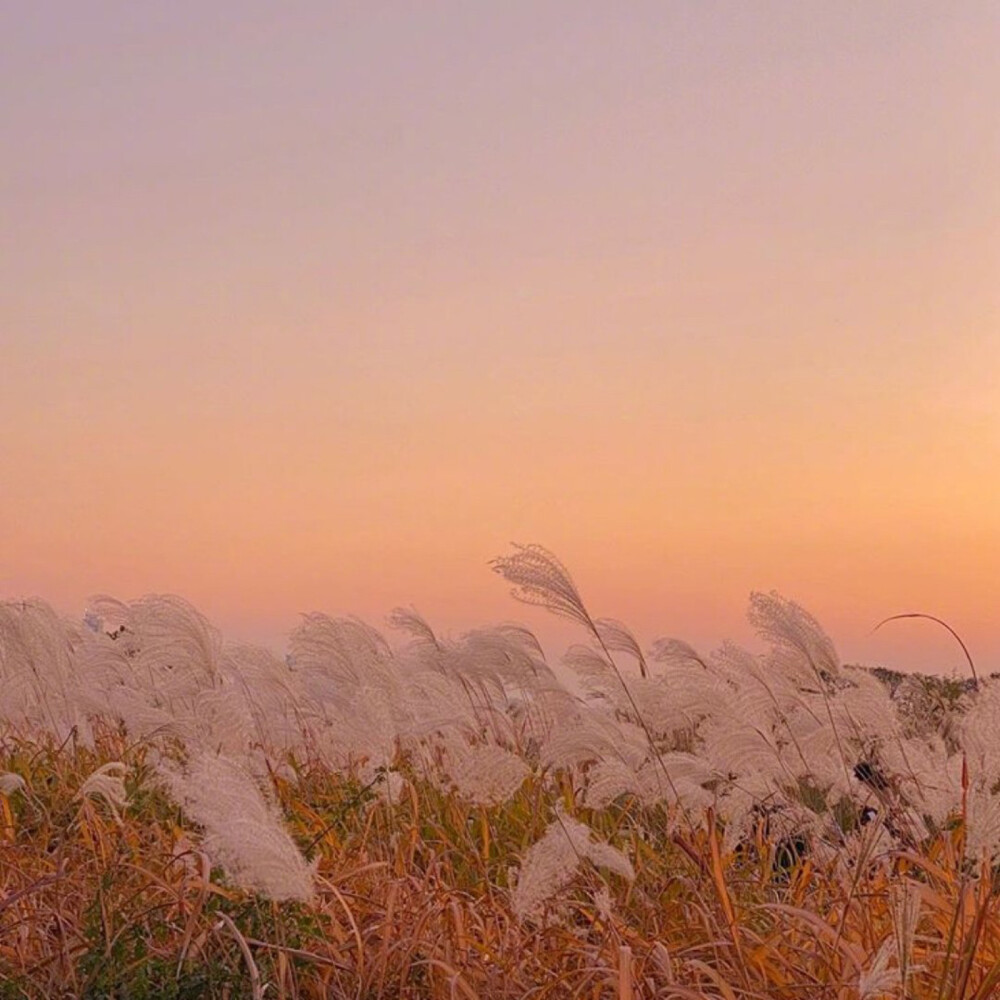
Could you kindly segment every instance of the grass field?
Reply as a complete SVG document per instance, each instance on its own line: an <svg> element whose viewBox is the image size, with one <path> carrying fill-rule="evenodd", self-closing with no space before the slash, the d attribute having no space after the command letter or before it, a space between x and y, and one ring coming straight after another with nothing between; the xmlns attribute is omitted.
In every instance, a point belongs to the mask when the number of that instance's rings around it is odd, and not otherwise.
<svg viewBox="0 0 1000 1000"><path fill-rule="evenodd" d="M493 564L519 597L576 621L583 641L565 655L584 697L566 691L526 629L498 625L445 641L411 611L391 617L396 644L360 621L310 615L293 635L287 660L260 649L227 645L195 610L176 598L96 602L83 626L64 621L40 601L0 604L0 997L342 997L831 998L986 999L1000 995L1000 931L994 862L1000 840L1000 683L988 678L969 685L884 676L840 664L830 641L807 612L776 595L754 595L749 616L770 647L761 657L729 645L705 655L674 639L643 651L623 623L591 617L565 569L544 549L526 546Z"/></svg>

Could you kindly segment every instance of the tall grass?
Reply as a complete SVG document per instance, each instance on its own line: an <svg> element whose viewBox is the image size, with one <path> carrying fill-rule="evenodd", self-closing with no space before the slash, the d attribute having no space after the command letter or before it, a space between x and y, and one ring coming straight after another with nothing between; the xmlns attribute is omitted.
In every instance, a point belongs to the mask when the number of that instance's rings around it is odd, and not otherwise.
<svg viewBox="0 0 1000 1000"><path fill-rule="evenodd" d="M776 594L753 596L750 617L771 648L759 657L730 645L704 655L676 639L661 640L646 652L620 621L592 617L566 569L545 549L528 545L492 564L520 597L577 621L586 642L566 654L584 697L566 690L527 629L505 625L442 639L411 610L393 613L394 643L363 622L310 614L295 633L286 661L260 649L227 644L197 611L176 597L94 601L85 626L64 621L40 601L0 604L0 997L501 997L916 998L987 998L1000 994L1000 931L994 863L1000 841L1000 688L991 678L936 700L915 679L890 688L870 672L842 665L830 640L807 612Z"/></svg>

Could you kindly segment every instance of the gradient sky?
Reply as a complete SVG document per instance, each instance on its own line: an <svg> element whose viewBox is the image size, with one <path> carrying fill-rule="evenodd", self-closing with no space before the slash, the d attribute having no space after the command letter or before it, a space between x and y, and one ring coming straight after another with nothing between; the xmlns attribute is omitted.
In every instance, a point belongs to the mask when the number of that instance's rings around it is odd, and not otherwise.
<svg viewBox="0 0 1000 1000"><path fill-rule="evenodd" d="M983 672L1000 664L1000 3L889 2L379 3L33 2L0 5L0 596L40 596L77 618L91 593L179 592L233 636L280 645L303 611L357 614L377 624L394 605L413 604L443 632L514 618L557 640L582 638L511 599L485 563L515 541L544 543L570 567L593 614L624 618L644 641L672 634L707 648L748 635L743 620L749 591L777 589L814 612L847 659L950 672L963 664L956 644L928 622L897 622L871 637L872 624L893 612L932 612L961 632Z"/></svg>

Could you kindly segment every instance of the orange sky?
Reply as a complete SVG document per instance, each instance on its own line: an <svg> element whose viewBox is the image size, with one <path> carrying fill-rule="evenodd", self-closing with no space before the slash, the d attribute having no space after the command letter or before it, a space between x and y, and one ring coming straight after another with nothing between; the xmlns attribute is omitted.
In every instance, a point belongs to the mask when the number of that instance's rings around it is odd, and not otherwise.
<svg viewBox="0 0 1000 1000"><path fill-rule="evenodd" d="M984 672L1000 665L1000 5L983 3L786 3L326 4L18 4L0 15L0 138L7 153L0 164L0 596L40 595L76 617L90 594L184 594L233 636L281 644L301 612L355 613L377 624L395 604L413 604L444 631L518 617L553 639L579 638L514 602L485 564L512 540L546 544L571 568L594 614L622 617L646 640L673 634L708 648L747 634L742 620L749 591L779 589L823 621L845 658L947 672L963 663L957 645L927 622L897 623L870 637L877 620L904 610L940 615L962 634Z"/></svg>

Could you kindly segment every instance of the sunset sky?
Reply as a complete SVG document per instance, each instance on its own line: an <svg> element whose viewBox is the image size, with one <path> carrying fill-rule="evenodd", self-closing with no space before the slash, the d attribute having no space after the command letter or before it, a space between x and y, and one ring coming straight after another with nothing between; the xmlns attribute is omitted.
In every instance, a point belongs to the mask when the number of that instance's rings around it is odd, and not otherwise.
<svg viewBox="0 0 1000 1000"><path fill-rule="evenodd" d="M231 636L281 646L303 611L358 615L378 626L394 605L413 605L444 633L514 618L556 643L584 638L513 600L486 564L514 541L543 543L568 564L593 614L623 618L644 641L671 634L707 649L749 636L743 620L750 591L776 589L814 612L847 660L950 672L963 664L957 644L928 622L900 622L868 634L883 616L917 610L943 617L964 637L982 672L1000 669L1000 9L998 2L630 2L376 3L30 2L0 7L0 597L40 596L77 619L91 594L181 593Z"/></svg>

